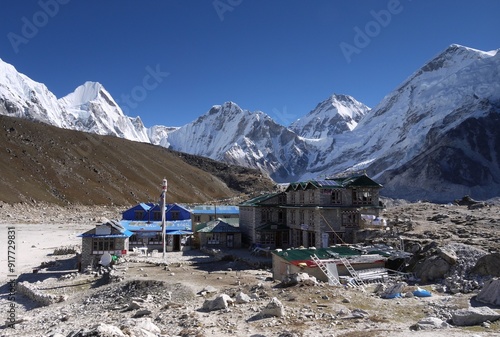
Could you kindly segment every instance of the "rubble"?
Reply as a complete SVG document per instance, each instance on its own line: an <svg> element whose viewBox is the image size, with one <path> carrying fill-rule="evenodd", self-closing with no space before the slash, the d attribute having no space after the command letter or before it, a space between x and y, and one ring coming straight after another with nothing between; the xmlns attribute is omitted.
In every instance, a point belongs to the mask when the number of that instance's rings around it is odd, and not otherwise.
<svg viewBox="0 0 500 337"><path fill-rule="evenodd" d="M497 209L489 205L477 210L463 206L422 203L417 205L403 204L389 217L388 226L399 226L398 238L380 237L381 242L393 245L404 243L405 251L414 253L416 257L413 265L437 257L447 265L445 274L427 284L419 277L383 285L366 285L364 289L330 286L305 273L288 276L286 280L272 280L269 267L245 265L244 257L237 260L215 258L225 255L220 250L211 255L199 251L169 252L166 261L151 257L126 256L109 274L118 276L115 282L103 282L104 272L100 274L93 270L78 274L73 270L60 272L65 265L62 261L74 261L75 255L47 255L58 247L44 246L45 236L26 243L25 247L33 253L44 249L46 261L36 274L23 275L42 295L65 296L65 301L42 306L18 292L17 297L17 329L0 329L0 336L72 336L183 336L243 336L296 337L383 335L387 337L399 337L412 334L426 336L430 334L452 337L471 336L494 337L500 329L500 320L493 320L500 311L490 299L498 298L494 290L499 288L493 277L494 263L477 269L498 250L496 231L500 225ZM462 314L480 302L489 309L471 330L458 324L469 321L477 313ZM88 221L99 216L90 212L84 215L64 216L64 209L59 209L57 219L73 218ZM211 301L220 296L226 299L220 309L212 310L204 309L204 301ZM418 286L434 290L431 297L416 297L411 294ZM384 291L388 294L401 294L393 299L380 298ZM447 214L438 221L426 220L438 214ZM18 233L27 233L23 226L17 222ZM9 302L2 296L0 305L4 306ZM31 226L42 221L33 218ZM65 241L56 243L66 248ZM411 333L411 329L424 331ZM15 218L16 212L8 212Z"/></svg>

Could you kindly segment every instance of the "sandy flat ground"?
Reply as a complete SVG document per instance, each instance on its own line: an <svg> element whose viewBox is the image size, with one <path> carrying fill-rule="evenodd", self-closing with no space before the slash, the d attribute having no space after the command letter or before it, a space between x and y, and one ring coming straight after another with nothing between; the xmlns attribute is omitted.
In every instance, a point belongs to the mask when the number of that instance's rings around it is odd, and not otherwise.
<svg viewBox="0 0 500 337"><path fill-rule="evenodd" d="M12 247L8 247L8 232L9 228L14 228L15 234L15 274L18 275L25 273L32 272L33 268L38 266L44 261L54 260L56 257L50 256L56 248L73 245L81 246L81 239L78 235L92 228L95 225L90 223L86 225L80 224L70 224L66 225L60 224L0 224L0 283L4 283L7 279L9 273L8 264L8 257L7 248L12 251Z"/></svg>

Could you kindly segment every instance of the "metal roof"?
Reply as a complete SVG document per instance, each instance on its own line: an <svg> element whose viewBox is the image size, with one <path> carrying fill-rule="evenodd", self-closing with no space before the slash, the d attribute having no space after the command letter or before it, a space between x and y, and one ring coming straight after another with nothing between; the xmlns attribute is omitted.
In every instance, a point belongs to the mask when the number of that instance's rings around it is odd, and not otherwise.
<svg viewBox="0 0 500 337"><path fill-rule="evenodd" d="M77 236L78 237L82 237L105 238L126 238L132 236L133 234L131 231L126 228L119 222L115 220L109 220L97 226L107 226L111 227L111 229L116 231L119 233L101 234L96 234L95 232L95 228L88 231Z"/></svg>
<svg viewBox="0 0 500 337"><path fill-rule="evenodd" d="M114 234L98 235L94 233L85 233L78 235L78 237L87 238L85 237L100 238L128 238L132 236L134 234L130 231L126 230L125 232L118 234Z"/></svg>
<svg viewBox="0 0 500 337"><path fill-rule="evenodd" d="M166 234L169 235L190 235L194 233L192 231L180 230L176 230L174 231L167 231Z"/></svg>
<svg viewBox="0 0 500 337"><path fill-rule="evenodd" d="M298 190L300 189L305 190L310 188L317 189L334 189L352 187L373 187L380 188L383 186L376 182L367 176L368 175L362 174L364 175L357 175L342 177L334 178L323 180L311 180L303 182L298 182L290 183L286 191L294 190Z"/></svg>
<svg viewBox="0 0 500 337"><path fill-rule="evenodd" d="M241 232L239 225L229 223L220 219L210 221L205 224L200 226L201 228L197 230L197 232L208 233L236 233Z"/></svg>
<svg viewBox="0 0 500 337"><path fill-rule="evenodd" d="M393 247L378 245L373 246L333 246L326 248L306 249L304 248L288 249L280 251L272 251L272 253L292 263L310 261L313 254L314 254L320 259L336 259L340 257L351 257L367 255L379 255L384 258L392 256L398 252Z"/></svg>
<svg viewBox="0 0 500 337"><path fill-rule="evenodd" d="M125 228L133 232L142 231L157 231L162 232L162 221L153 221L153 222L133 220L121 220L120 223ZM191 220L176 220L174 221L166 221L166 232L170 231L179 230L185 230L192 231L192 224Z"/></svg>
<svg viewBox="0 0 500 337"><path fill-rule="evenodd" d="M283 192L278 192L280 193L274 193L264 194L245 201L241 203L240 202L240 206L255 206L259 204L264 201L268 200L282 193Z"/></svg>
<svg viewBox="0 0 500 337"><path fill-rule="evenodd" d="M197 214L239 214L239 207L237 206L223 205L201 205L199 206L195 206L195 207L191 209L191 213L196 215Z"/></svg>

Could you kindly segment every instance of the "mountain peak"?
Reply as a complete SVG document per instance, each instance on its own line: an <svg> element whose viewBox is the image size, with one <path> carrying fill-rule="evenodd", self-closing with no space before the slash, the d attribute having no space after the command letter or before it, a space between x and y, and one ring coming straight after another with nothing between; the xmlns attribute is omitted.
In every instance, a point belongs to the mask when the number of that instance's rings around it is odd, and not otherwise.
<svg viewBox="0 0 500 337"><path fill-rule="evenodd" d="M319 104L304 117L295 122L289 127L301 136L312 139L330 138L334 135L343 133L347 131L352 131L361 119L370 109L370 108L352 97L352 96L334 93L328 98Z"/></svg>
<svg viewBox="0 0 500 337"><path fill-rule="evenodd" d="M461 68L467 66L472 62L478 59L494 56L496 53L496 51L490 52L486 52L456 44L452 44L423 66L421 69L424 72L430 72L435 71L441 69L449 69L457 67L457 66Z"/></svg>
<svg viewBox="0 0 500 337"><path fill-rule="evenodd" d="M99 82L88 81L83 84L79 86L71 93L60 99L60 101L64 102L64 105L68 107L75 107L83 105L96 100L100 97L104 98L111 106L116 106L116 103L114 102L109 94Z"/></svg>

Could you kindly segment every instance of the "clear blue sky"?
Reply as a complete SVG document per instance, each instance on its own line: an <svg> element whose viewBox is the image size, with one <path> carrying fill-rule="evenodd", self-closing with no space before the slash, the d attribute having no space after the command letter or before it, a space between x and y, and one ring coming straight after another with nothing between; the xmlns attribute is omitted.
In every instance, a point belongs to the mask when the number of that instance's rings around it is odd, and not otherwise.
<svg viewBox="0 0 500 337"><path fill-rule="evenodd" d="M154 125L181 126L194 120L215 105L234 100L243 109L264 111L281 124L287 125L306 114L333 93L347 94L372 107L399 84L427 61L453 43L487 51L500 48L500 0L464 1L398 0L380 1L326 0L307 1L303 0L85 0L3 0L0 15L0 58L35 80L46 84L57 97L64 96L86 81L99 81L123 107L127 115L141 117L147 127Z"/></svg>

